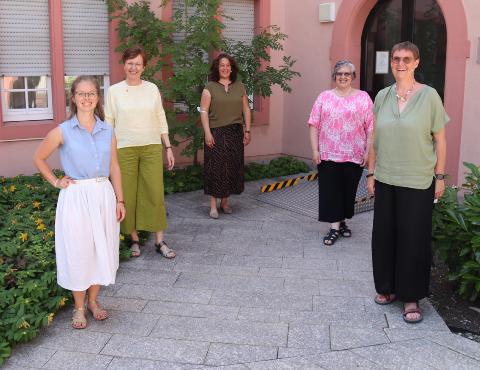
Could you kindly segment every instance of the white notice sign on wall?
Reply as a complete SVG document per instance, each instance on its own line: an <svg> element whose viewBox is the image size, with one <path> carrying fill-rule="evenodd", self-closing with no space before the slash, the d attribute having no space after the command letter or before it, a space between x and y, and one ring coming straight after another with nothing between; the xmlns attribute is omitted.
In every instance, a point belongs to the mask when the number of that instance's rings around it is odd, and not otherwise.
<svg viewBox="0 0 480 370"><path fill-rule="evenodd" d="M376 58L375 73L378 74L388 74L389 70L389 52L387 51L376 51Z"/></svg>

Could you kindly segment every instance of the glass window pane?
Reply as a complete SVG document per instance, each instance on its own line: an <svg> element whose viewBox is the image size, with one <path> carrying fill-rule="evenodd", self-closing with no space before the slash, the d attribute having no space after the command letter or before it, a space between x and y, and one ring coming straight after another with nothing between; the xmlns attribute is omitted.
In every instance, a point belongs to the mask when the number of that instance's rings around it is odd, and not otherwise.
<svg viewBox="0 0 480 370"><path fill-rule="evenodd" d="M29 76L31 77L27 77L27 88L30 89L47 89L46 76Z"/></svg>
<svg viewBox="0 0 480 370"><path fill-rule="evenodd" d="M25 81L24 77L4 77L4 89L24 89L25 87Z"/></svg>
<svg viewBox="0 0 480 370"><path fill-rule="evenodd" d="M28 94L28 102L29 108L48 108L48 96L46 91L29 91Z"/></svg>
<svg viewBox="0 0 480 370"><path fill-rule="evenodd" d="M11 109L24 109L26 108L25 97L25 93L23 92L6 92L6 96L7 106Z"/></svg>

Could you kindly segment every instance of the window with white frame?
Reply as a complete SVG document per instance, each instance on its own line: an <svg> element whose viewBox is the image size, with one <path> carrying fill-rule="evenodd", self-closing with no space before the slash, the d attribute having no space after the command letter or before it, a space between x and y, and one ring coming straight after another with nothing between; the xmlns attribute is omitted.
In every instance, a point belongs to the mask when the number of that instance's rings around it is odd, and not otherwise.
<svg viewBox="0 0 480 370"><path fill-rule="evenodd" d="M48 0L0 0L0 89L4 121L40 120L53 118L50 74L51 70L50 59L50 37Z"/></svg>

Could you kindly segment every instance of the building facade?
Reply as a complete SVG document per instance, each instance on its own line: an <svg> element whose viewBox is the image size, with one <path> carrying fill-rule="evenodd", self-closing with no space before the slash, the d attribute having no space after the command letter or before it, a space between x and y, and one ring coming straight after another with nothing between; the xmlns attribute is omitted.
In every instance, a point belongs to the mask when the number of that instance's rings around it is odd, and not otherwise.
<svg viewBox="0 0 480 370"><path fill-rule="evenodd" d="M224 11L238 21L226 20L228 36L241 38L261 26L278 25L287 36L284 53L298 60L294 68L303 75L290 83L294 91L289 95L274 87L274 95L255 104L255 121L252 130L252 142L246 149L247 158L253 159L285 153L306 159L311 156L306 122L315 98L321 91L332 87L331 66L339 59L349 59L356 65L358 73L354 85L373 94L393 81L388 69L388 52L393 44L409 39L420 46L421 58L418 79L435 87L442 97L451 121L447 128L448 152L447 170L455 184L463 178L463 160L480 164L480 145L476 144L480 136L480 106L476 89L480 82L480 0L224 0ZM95 74L106 92L109 85L122 80L123 72L115 49L118 44L115 22L109 22L105 3L101 0L1 0L0 8L0 175L9 176L36 172L30 160L35 148L48 131L64 120L67 114L66 102L69 84L78 74ZM151 0L151 7L158 17L168 21L181 0L171 0L165 8L159 8L160 0ZM272 65L281 64L282 53L272 53ZM52 166L59 167L58 158L52 158ZM180 162L187 163L189 159L183 158Z"/></svg>

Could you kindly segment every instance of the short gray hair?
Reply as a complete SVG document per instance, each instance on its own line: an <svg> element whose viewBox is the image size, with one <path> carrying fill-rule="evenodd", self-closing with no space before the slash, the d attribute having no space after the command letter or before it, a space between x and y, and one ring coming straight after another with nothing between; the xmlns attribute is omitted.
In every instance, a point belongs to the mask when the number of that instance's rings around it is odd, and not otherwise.
<svg viewBox="0 0 480 370"><path fill-rule="evenodd" d="M336 78L336 74L340 68L347 66L350 70L352 74L352 79L353 81L356 77L356 70L354 64L348 60L341 60L336 62L333 68L332 75L332 79L334 82Z"/></svg>

